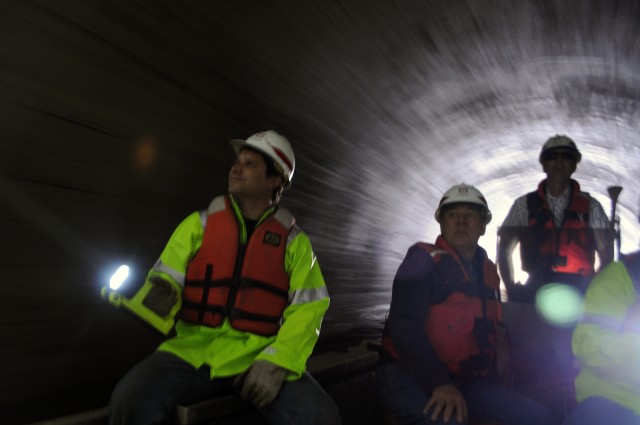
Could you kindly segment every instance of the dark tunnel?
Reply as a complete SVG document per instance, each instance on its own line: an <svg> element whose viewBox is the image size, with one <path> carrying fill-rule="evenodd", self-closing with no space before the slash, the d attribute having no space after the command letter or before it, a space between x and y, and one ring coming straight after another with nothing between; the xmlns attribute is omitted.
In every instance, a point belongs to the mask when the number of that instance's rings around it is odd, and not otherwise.
<svg viewBox="0 0 640 425"><path fill-rule="evenodd" d="M291 139L297 161L293 185L282 200L310 237L332 298L317 347L318 351L379 337L389 305L393 276L410 245L419 240L432 241L440 231L433 215L444 189L463 181L483 191L494 217L480 243L495 261L497 229L515 198L533 189L544 176L537 158L542 145L551 135L565 134L574 139L584 156L574 177L610 212L609 186L623 186L618 205L623 253L638 249L640 180L640 3L634 0L528 0L447 2L434 0L233 1L123 1L3 0L0 4L0 217L2 226L0 298L0 407L16 425L106 405L111 388L123 373L157 346L161 337L135 318L113 308L100 297L100 289L117 264L126 263L143 273L152 266L176 225L191 212L206 207L214 196L224 193L234 154L227 141L272 128Z"/></svg>

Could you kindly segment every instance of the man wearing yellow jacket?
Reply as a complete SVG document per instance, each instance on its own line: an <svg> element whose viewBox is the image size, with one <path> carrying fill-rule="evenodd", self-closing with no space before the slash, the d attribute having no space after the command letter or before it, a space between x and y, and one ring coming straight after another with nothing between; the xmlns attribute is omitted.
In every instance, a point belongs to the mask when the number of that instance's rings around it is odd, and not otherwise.
<svg viewBox="0 0 640 425"><path fill-rule="evenodd" d="M632 425L640 424L640 251L631 254L622 256L621 261L612 262L598 273L591 283L585 295L585 309L583 318L574 331L572 339L573 352L581 364L580 372L576 380L576 396L578 404L564 425L591 425L607 423L619 425Z"/></svg>
<svg viewBox="0 0 640 425"><path fill-rule="evenodd" d="M161 424L170 422L176 405L197 402L226 390L236 389L242 397L250 402L273 424L340 424L337 406L305 370L306 362L317 340L323 316L330 303L325 283L308 237L296 224L290 213L277 205L284 189L290 185L295 165L294 153L287 139L272 130L255 134L246 140L232 140L231 144L238 156L229 174L228 195L215 198L207 210L192 213L176 229L141 290L147 291L143 303L148 309L169 320L177 312L176 336L162 343L155 352L136 366L117 383L110 402L110 421L112 425L135 424Z"/></svg>

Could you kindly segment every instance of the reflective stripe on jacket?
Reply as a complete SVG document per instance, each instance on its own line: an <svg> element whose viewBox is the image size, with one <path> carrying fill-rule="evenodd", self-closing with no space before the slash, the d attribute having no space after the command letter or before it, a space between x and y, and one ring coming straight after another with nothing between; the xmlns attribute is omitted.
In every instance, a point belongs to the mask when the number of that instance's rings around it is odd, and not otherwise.
<svg viewBox="0 0 640 425"><path fill-rule="evenodd" d="M293 216L282 208L260 222L246 244L239 241L240 227L228 199L224 197L218 197L212 203L209 210L202 244L198 253L188 265L183 293L182 319L189 322L214 327L220 326L225 318L229 318L231 326L236 329L261 335L274 335L278 331L284 310L288 302L289 278L284 267L284 256L289 233L294 223Z"/></svg>
<svg viewBox="0 0 640 425"><path fill-rule="evenodd" d="M445 363L451 374L465 377L486 375L495 371L495 359L496 327L501 320L501 306L499 300L499 279L495 265L484 254L482 260L482 270L475 285L472 278L467 273L458 255L446 242L443 238L439 237L436 241L436 245L421 243L415 245L430 255L438 269L438 274L448 289L448 295L443 302L430 306L424 325L424 334L434 348L441 361ZM382 342L383 348L397 360L401 360L386 327ZM427 285L437 282L419 282Z"/></svg>
<svg viewBox="0 0 640 425"><path fill-rule="evenodd" d="M581 401L591 397L602 397L613 401L632 410L640 416L640 369L637 364L640 357L640 329L637 322L640 317L638 311L640 300L640 252L632 255L623 256L621 261L612 262L598 272L587 290L584 300L584 314L574 331L572 338L572 346L573 352L580 364L580 371L576 379L576 399Z"/></svg>
<svg viewBox="0 0 640 425"><path fill-rule="evenodd" d="M291 371L286 380L298 379L305 370L307 361L319 336L323 317L329 305L329 295L317 260L307 234L295 224L288 235L284 259L284 269L289 277L288 303L282 315L283 321L276 335L264 336L234 329L227 318L216 328L178 320L175 328L176 335L161 344L158 349L176 355L196 368L208 365L211 378L232 376L243 372L257 360L266 360ZM184 219L174 231L159 259L149 273L149 278L160 277L170 281L178 287L183 287L188 266L200 249L204 236L208 214L205 210L201 212L194 212ZM228 197L233 211L239 223L239 241L246 240L246 231L240 208L232 197ZM259 223L285 209L280 207L276 212L274 208L265 211ZM212 208L217 201L212 201Z"/></svg>
<svg viewBox="0 0 640 425"><path fill-rule="evenodd" d="M596 246L593 231L589 226L590 195L580 191L580 186L575 180L571 180L569 205L565 211L561 229L556 228L552 213L547 203L545 181L540 183L537 190L527 195L528 219L528 227L523 236L521 245L522 269L533 275L549 272L577 274L588 277L593 277Z"/></svg>

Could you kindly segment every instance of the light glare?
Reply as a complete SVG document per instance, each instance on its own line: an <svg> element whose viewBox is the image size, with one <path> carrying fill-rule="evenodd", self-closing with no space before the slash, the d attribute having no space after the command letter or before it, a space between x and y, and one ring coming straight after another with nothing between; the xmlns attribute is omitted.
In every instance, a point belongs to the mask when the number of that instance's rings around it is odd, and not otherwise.
<svg viewBox="0 0 640 425"><path fill-rule="evenodd" d="M113 290L117 290L127 278L129 274L129 267L126 265L121 265L112 276L109 283L109 287Z"/></svg>
<svg viewBox="0 0 640 425"><path fill-rule="evenodd" d="M583 308L582 295L576 288L564 284L553 283L542 286L538 291L536 295L536 307L539 312L546 321L553 325L564 327L573 326L581 316Z"/></svg>

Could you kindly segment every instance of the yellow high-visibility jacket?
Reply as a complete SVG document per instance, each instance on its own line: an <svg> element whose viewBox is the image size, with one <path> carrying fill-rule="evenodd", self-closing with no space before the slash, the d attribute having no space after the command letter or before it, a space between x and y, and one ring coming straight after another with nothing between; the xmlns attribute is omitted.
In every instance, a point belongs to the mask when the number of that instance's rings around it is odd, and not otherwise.
<svg viewBox="0 0 640 425"><path fill-rule="evenodd" d="M157 349L172 353L198 368L205 364L211 367L211 378L231 376L242 373L257 360L266 360L290 371L287 380L296 380L304 372L307 360L311 353L318 338L323 317L329 305L329 298L326 286L308 237L292 220L290 233L286 243L284 267L290 279L288 304L283 313L282 325L276 335L267 337L233 329L227 318L218 328L192 324L178 319L176 326L176 335L161 344ZM222 196L213 200L208 210L192 213L177 227L157 262L149 273L147 281L157 275L169 281L179 289L183 287L187 266L202 244L208 213L224 204ZM247 242L246 227L237 203L229 197L241 231L239 237L242 244ZM256 227L276 211L274 207L264 213Z"/></svg>
<svg viewBox="0 0 640 425"><path fill-rule="evenodd" d="M626 322L629 310L639 301L639 294L625 264L619 260L609 264L594 277L585 295L585 310L583 318L574 331L572 339L572 350L581 364L580 372L576 380L576 396L578 401L595 396L611 400L640 414L640 332L627 327Z"/></svg>

